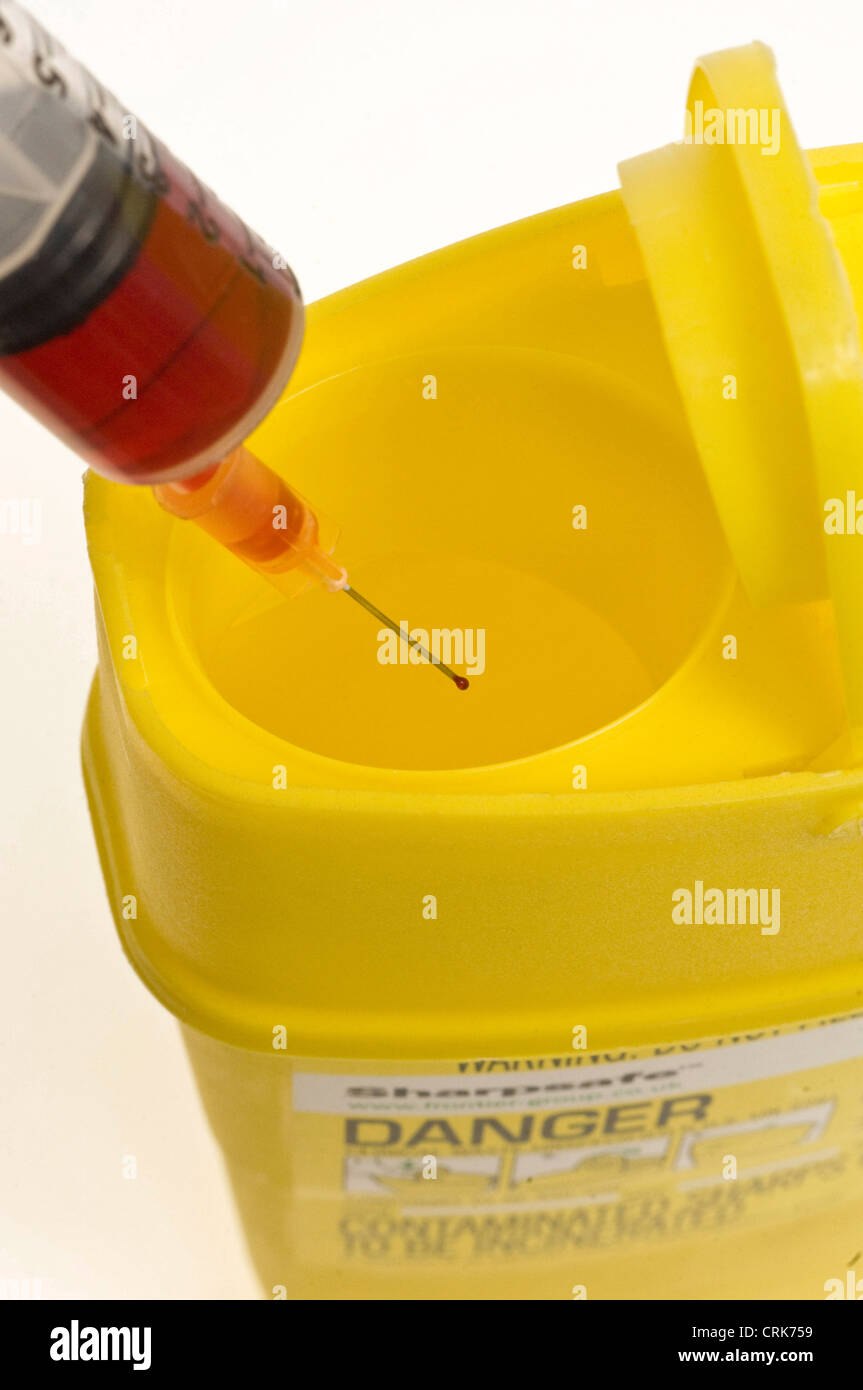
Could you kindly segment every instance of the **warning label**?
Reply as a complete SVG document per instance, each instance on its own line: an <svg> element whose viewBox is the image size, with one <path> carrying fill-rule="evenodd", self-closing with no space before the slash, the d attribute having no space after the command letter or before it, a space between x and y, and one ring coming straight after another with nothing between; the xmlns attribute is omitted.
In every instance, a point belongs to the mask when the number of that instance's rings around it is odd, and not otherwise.
<svg viewBox="0 0 863 1390"><path fill-rule="evenodd" d="M301 1224L319 1254L328 1245L334 1257L378 1264L570 1256L573 1252L648 1244L769 1221L835 1201L836 1194L863 1186L863 1014L746 1034L612 1053L526 1059L474 1059L429 1065L370 1062L299 1063L294 1079L292 1128L299 1162Z"/></svg>

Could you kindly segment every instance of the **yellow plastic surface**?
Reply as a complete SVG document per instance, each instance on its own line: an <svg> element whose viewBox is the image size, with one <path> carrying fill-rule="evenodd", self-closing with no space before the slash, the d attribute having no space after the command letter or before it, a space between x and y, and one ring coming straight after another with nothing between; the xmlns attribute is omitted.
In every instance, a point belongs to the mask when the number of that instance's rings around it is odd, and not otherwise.
<svg viewBox="0 0 863 1390"><path fill-rule="evenodd" d="M799 148L774 71L773 55L764 44L756 44L703 57L697 64L688 100L694 131L696 102L705 111L769 113L776 130L776 149L753 140L680 143L625 162L620 167L624 200L637 233L690 422L743 583L756 603L833 598L855 762L863 759L863 550L846 536L825 538L825 504L854 494L860 483L860 442L863 437L863 359L851 285L827 219L818 212L817 185L804 153ZM722 389L733 378L733 395Z"/></svg>
<svg viewBox="0 0 863 1390"><path fill-rule="evenodd" d="M850 1227L863 1216L863 1169L858 1156L803 1204L768 1193L755 1222L636 1243L519 1260L499 1250L479 1260L345 1258L339 1143L324 1118L299 1114L291 1100L296 1071L437 1070L460 1059L572 1057L574 1027L586 1026L590 1051L662 1046L852 1014L863 1002L863 772L824 758L845 727L832 602L811 588L815 559L795 600L765 607L747 596L704 475L678 364L623 201L616 192L531 218L401 267L313 306L298 374L249 447L343 525L342 561L360 590L410 624L485 629L487 666L462 697L430 670L380 665L375 627L346 598L315 592L286 603L192 528L172 522L147 493L88 476L85 517L98 598L100 660L83 738L85 770L111 904L125 950L148 987L181 1020L208 1112L224 1150L264 1288L308 1297L571 1297L571 1285L587 1283L590 1297L821 1296L824 1278L844 1274ZM782 929L679 927L671 922L672 893L694 883L782 887ZM811 157L855 292L863 293L863 166L859 147ZM859 1067L818 1073L819 1096L839 1096L842 1144L856 1144ZM731 1119L801 1102L794 1080L724 1100ZM586 507L587 529L572 527L576 507Z"/></svg>

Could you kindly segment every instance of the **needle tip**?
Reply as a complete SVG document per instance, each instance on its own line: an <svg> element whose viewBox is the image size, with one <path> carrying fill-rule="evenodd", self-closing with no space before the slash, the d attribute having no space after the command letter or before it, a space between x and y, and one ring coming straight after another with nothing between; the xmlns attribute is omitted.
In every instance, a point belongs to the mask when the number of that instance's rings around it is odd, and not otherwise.
<svg viewBox="0 0 863 1390"><path fill-rule="evenodd" d="M408 633L406 625L396 623L350 585L345 583L341 590L403 640L408 647L421 654L424 659L435 666L462 691L469 689L469 681L466 677L457 675L451 668L432 655L430 651L416 638Z"/></svg>

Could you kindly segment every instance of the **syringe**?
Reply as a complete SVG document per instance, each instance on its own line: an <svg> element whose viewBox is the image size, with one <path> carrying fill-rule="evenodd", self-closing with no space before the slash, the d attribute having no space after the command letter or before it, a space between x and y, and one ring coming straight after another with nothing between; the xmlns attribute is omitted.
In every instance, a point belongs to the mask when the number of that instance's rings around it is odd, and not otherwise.
<svg viewBox="0 0 863 1390"><path fill-rule="evenodd" d="M0 385L105 477L153 487L159 503L176 518L190 520L284 593L293 596L312 583L347 594L419 652L462 690L469 684L355 590L332 555L338 532L325 534L312 507L243 443L279 398L299 358L304 316L300 287L286 262L215 196L15 2L0 0Z"/></svg>
<svg viewBox="0 0 863 1390"><path fill-rule="evenodd" d="M343 592L400 637L463 690L468 689L468 678L457 674L349 584L346 570L338 565L321 542L318 519L311 506L247 449L240 446L219 464L189 479L156 485L154 489L158 502L175 517L191 520L284 593L293 596L312 581L332 592Z"/></svg>

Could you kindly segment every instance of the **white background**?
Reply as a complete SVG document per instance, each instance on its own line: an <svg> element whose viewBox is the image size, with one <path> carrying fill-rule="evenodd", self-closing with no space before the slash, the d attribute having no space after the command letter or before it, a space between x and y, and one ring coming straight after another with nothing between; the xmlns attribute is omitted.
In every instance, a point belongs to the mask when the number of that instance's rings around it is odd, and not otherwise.
<svg viewBox="0 0 863 1390"><path fill-rule="evenodd" d="M684 0L433 0L242 0L32 0L33 12L209 184L290 259L309 300L467 235L616 186L616 161L679 138L689 73L696 55L757 37L772 45L797 135L806 147L863 140L863 6L849 1L729 0L711 7ZM79 772L78 742L84 703L95 660L90 586L80 514L80 462L4 397L0 397L0 499L40 499L43 537L37 546L0 533L0 646L3 674L0 731L0 1099L0 1281L40 1278L44 1296L247 1298L257 1291L173 1021L147 994L121 956L104 898ZM126 1182L120 1165L135 1154L140 1176Z"/></svg>

